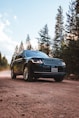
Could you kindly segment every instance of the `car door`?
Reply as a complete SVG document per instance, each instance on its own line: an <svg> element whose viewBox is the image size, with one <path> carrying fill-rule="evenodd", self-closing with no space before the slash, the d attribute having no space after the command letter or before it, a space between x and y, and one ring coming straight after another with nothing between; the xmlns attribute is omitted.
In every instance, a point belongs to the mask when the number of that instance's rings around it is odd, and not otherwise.
<svg viewBox="0 0 79 118"><path fill-rule="evenodd" d="M23 68L24 64L22 55L20 54L21 55L17 55L15 59L14 66L14 71L15 73L20 75L21 74L23 73Z"/></svg>

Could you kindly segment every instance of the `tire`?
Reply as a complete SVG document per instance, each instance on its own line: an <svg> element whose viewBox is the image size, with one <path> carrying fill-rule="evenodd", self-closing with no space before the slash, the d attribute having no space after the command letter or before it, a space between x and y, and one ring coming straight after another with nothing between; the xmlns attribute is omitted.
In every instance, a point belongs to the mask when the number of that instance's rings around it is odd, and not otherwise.
<svg viewBox="0 0 79 118"><path fill-rule="evenodd" d="M16 75L14 73L13 68L11 71L11 77L12 79L16 79Z"/></svg>
<svg viewBox="0 0 79 118"><path fill-rule="evenodd" d="M28 79L28 68L26 66L24 69L23 76L25 81L29 80Z"/></svg>
<svg viewBox="0 0 79 118"><path fill-rule="evenodd" d="M31 81L29 82L33 81L33 74L31 73L33 73L31 69L27 67L24 68L23 76L25 81Z"/></svg>
<svg viewBox="0 0 79 118"><path fill-rule="evenodd" d="M54 78L55 82L62 82L63 81L63 77L56 77L58 78Z"/></svg>

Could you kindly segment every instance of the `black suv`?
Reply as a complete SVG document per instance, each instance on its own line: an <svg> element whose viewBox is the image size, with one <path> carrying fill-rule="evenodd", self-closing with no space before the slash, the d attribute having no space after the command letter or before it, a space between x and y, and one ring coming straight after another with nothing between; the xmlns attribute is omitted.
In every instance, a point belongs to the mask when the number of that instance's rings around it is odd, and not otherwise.
<svg viewBox="0 0 79 118"><path fill-rule="evenodd" d="M15 55L12 57L11 66L11 78L14 79L15 79L17 75L23 75L24 80L32 81L37 79L41 77L44 78L54 78L55 81L60 82L63 80L66 73L66 65L64 61L63 63L63 60L56 58L51 58L47 55L44 53L40 51L26 50L25 49L22 53Z"/></svg>

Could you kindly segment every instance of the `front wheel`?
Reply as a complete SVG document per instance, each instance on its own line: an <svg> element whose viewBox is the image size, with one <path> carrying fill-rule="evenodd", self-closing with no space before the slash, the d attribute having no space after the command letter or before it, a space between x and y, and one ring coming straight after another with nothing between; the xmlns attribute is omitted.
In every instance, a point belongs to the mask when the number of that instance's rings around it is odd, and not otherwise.
<svg viewBox="0 0 79 118"><path fill-rule="evenodd" d="M63 81L63 77L58 77L54 78L55 82L62 82Z"/></svg>
<svg viewBox="0 0 79 118"><path fill-rule="evenodd" d="M33 81L33 74L31 73L33 73L30 68L26 67L25 66L23 76L25 81Z"/></svg>
<svg viewBox="0 0 79 118"><path fill-rule="evenodd" d="M11 77L12 79L16 79L16 75L14 73L13 68L11 71Z"/></svg>
<svg viewBox="0 0 79 118"><path fill-rule="evenodd" d="M29 80L28 79L28 68L26 67L25 66L23 76L25 81Z"/></svg>

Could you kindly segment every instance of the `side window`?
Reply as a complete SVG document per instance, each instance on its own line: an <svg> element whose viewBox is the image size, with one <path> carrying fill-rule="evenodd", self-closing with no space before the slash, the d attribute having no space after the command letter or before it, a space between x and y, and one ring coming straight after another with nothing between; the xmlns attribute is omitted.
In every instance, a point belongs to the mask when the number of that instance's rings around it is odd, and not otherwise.
<svg viewBox="0 0 79 118"><path fill-rule="evenodd" d="M23 58L22 57L21 53L19 56L18 54L15 58L15 60Z"/></svg>
<svg viewBox="0 0 79 118"><path fill-rule="evenodd" d="M15 58L15 60L18 59L18 54Z"/></svg>
<svg viewBox="0 0 79 118"><path fill-rule="evenodd" d="M22 58L22 55L18 55L18 58Z"/></svg>

